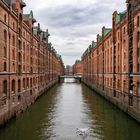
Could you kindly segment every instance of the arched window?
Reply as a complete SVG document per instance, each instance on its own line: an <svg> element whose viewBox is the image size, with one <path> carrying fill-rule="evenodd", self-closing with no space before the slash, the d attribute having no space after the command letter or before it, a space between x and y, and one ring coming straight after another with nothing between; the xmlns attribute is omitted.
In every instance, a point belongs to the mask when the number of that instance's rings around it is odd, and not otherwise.
<svg viewBox="0 0 140 140"><path fill-rule="evenodd" d="M32 77L30 80L30 88L32 88Z"/></svg>
<svg viewBox="0 0 140 140"><path fill-rule="evenodd" d="M4 42L7 43L7 32L8 31L4 30Z"/></svg>
<svg viewBox="0 0 140 140"><path fill-rule="evenodd" d="M4 71L7 71L7 65L5 61L4 64Z"/></svg>
<svg viewBox="0 0 140 140"><path fill-rule="evenodd" d="M29 88L29 78L27 78L27 88Z"/></svg>
<svg viewBox="0 0 140 140"><path fill-rule="evenodd" d="M15 35L13 35L12 38L12 44L15 48Z"/></svg>
<svg viewBox="0 0 140 140"><path fill-rule="evenodd" d="M22 81L18 80L18 92L21 92L21 82Z"/></svg>
<svg viewBox="0 0 140 140"><path fill-rule="evenodd" d="M21 75L21 67L22 66L18 65L18 74Z"/></svg>
<svg viewBox="0 0 140 140"><path fill-rule="evenodd" d="M21 61L21 53L19 51L18 57L20 63Z"/></svg>
<svg viewBox="0 0 140 140"><path fill-rule="evenodd" d="M4 37L3 35L4 41L4 50L3 48L4 58L8 57L7 56L7 32L8 31L4 30Z"/></svg>
<svg viewBox="0 0 140 140"><path fill-rule="evenodd" d="M7 81L5 81L7 80L3 81L3 95L6 96L7 94Z"/></svg>
<svg viewBox="0 0 140 140"><path fill-rule="evenodd" d="M13 78L12 83L12 94L15 94L15 80Z"/></svg>
<svg viewBox="0 0 140 140"><path fill-rule="evenodd" d="M15 60L15 48L14 50L13 48L12 53L13 60Z"/></svg>
<svg viewBox="0 0 140 140"><path fill-rule="evenodd" d="M22 48L21 41L19 39L19 44L18 44L19 46L19 50L23 49Z"/></svg>
<svg viewBox="0 0 140 140"><path fill-rule="evenodd" d="M25 89L25 77L23 80L23 89Z"/></svg>

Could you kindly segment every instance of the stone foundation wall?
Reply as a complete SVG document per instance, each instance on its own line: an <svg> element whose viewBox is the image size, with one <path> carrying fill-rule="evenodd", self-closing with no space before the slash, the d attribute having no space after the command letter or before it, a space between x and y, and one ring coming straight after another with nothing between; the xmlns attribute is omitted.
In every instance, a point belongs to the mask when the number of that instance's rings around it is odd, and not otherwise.
<svg viewBox="0 0 140 140"><path fill-rule="evenodd" d="M112 89L108 89L106 88L103 90L98 88L94 85L88 82L89 81L84 81L82 78L82 82L86 85L94 90L102 96L108 101L110 102L126 113L132 117L139 122L140 122L140 98L133 96L132 100L128 95L128 94L123 93L119 92L117 92L115 97L114 98Z"/></svg>
<svg viewBox="0 0 140 140"><path fill-rule="evenodd" d="M33 92L33 94L31 95L28 94L28 91L26 91L20 94L20 98L19 99L19 95L11 96L9 101L9 99L0 99L0 126L4 125L6 123L10 120L15 117L17 117L29 107L46 91L51 87L58 82L58 79L57 79L53 81L48 84L47 87L43 89L38 92Z"/></svg>

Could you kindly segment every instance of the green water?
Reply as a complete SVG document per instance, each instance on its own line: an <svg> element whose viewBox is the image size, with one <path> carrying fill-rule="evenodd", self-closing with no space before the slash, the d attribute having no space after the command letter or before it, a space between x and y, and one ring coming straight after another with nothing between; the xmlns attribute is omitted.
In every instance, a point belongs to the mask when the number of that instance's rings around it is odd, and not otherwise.
<svg viewBox="0 0 140 140"><path fill-rule="evenodd" d="M81 138L76 135L76 128L84 128L89 127L91 131L90 130L90 135L85 140L140 140L140 125L134 120L109 103L93 91L84 85L83 84L73 83L74 79L66 79L65 83L57 84L47 92L33 105L17 119L12 121L3 128L0 129L0 140L60 140L80 140Z"/></svg>

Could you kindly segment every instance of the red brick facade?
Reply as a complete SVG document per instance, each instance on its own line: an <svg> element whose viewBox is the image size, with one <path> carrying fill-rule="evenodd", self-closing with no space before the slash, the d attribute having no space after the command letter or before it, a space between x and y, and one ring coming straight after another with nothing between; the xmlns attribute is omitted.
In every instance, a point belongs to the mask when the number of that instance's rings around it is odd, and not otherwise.
<svg viewBox="0 0 140 140"><path fill-rule="evenodd" d="M115 100L120 102L126 105L133 106L140 111L140 3L136 0L127 0L127 10L121 13L114 12L112 16L112 29L107 28L103 27L101 35L97 35L97 41L92 43L84 53L82 57L83 69L83 81L84 81L94 87L99 89L104 92L107 96L115 98Z"/></svg>
<svg viewBox="0 0 140 140"><path fill-rule="evenodd" d="M80 60L76 60L74 65L73 66L73 74L77 75L81 75L82 77L83 73L83 65L81 61Z"/></svg>
<svg viewBox="0 0 140 140"><path fill-rule="evenodd" d="M49 84L58 79L60 75L64 74L64 66L60 55L57 54L55 50L48 41L49 34L48 31L42 31L39 24L35 28L34 24L36 21L33 16L32 10L29 14L23 14L23 8L27 5L21 0L0 0L0 106L7 103L8 98L12 103L19 102L23 100L26 100L25 97L33 98L33 100L38 97L41 92L48 88Z"/></svg>

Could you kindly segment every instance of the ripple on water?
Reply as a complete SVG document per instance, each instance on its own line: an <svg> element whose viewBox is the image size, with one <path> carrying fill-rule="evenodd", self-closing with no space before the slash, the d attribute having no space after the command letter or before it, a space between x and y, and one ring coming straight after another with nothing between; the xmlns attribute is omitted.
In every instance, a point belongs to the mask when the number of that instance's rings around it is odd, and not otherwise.
<svg viewBox="0 0 140 140"><path fill-rule="evenodd" d="M12 122L4 128L0 130L0 140L60 140L81 140L81 138L76 136L76 128L85 128L89 127L91 131L89 136L86 140L138 140L140 137L140 125L133 120L115 107L110 104L103 99L86 86L74 83L69 84L69 83L58 84L52 88L45 94L29 109L18 119Z"/></svg>

